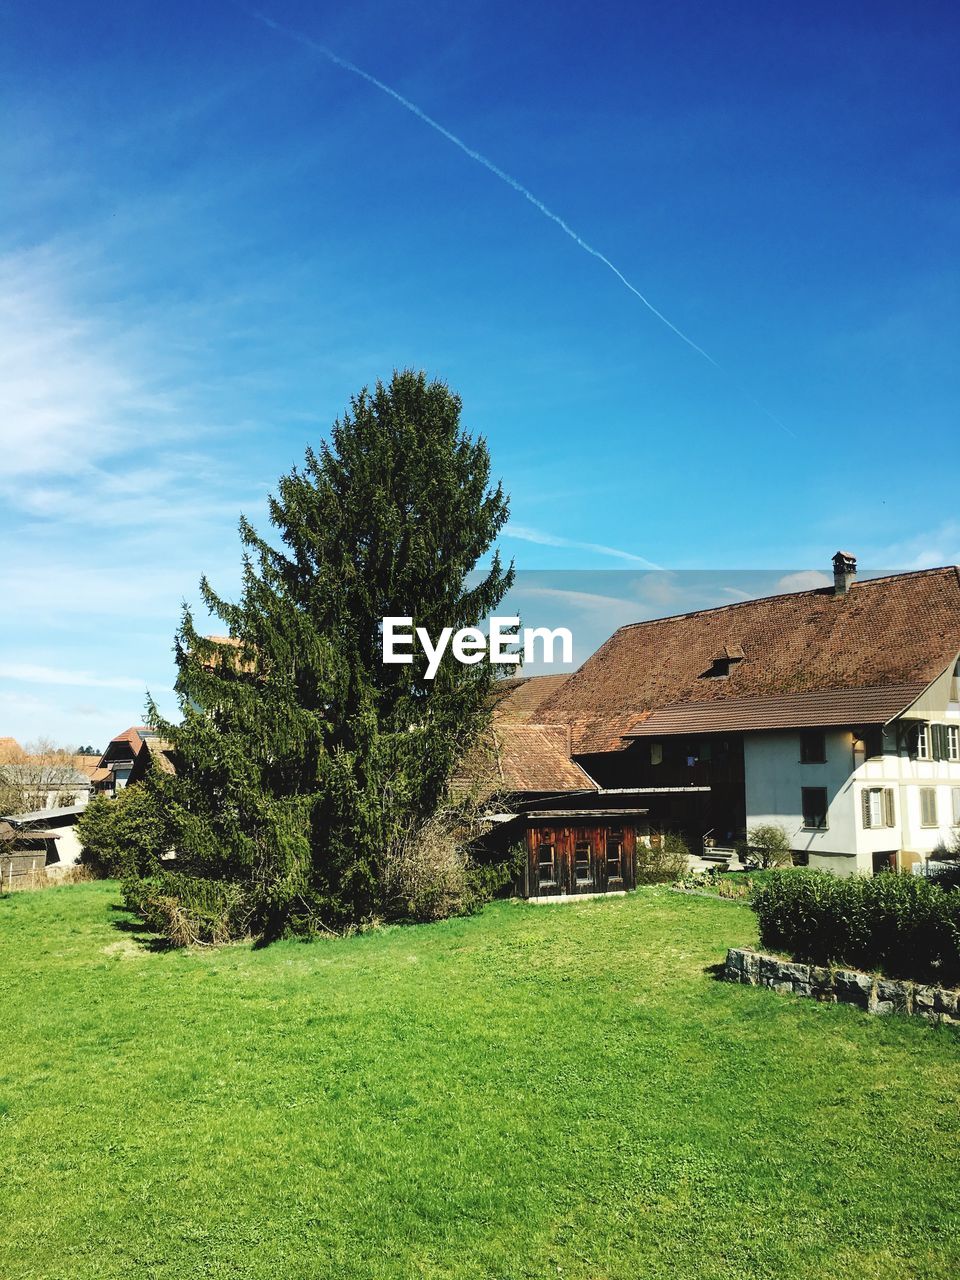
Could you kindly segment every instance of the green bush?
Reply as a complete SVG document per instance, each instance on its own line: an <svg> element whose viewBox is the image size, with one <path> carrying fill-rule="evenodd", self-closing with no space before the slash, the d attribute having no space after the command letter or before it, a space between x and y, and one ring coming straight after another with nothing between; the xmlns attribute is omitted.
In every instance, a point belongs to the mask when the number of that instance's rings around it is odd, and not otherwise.
<svg viewBox="0 0 960 1280"><path fill-rule="evenodd" d="M476 912L493 899L514 891L522 875L527 855L524 842L517 842L509 849L505 858L498 861L491 861L471 859L467 871L467 881L469 893L467 908L469 912Z"/></svg>
<svg viewBox="0 0 960 1280"><path fill-rule="evenodd" d="M794 870L787 872L774 872L753 890L751 904L758 917L761 944L817 964L840 963L867 970L880 970L889 975L952 985L960 981L960 889L945 890L921 877L891 874L870 878L839 878L820 871Z"/></svg>
<svg viewBox="0 0 960 1280"><path fill-rule="evenodd" d="M251 909L247 896L239 884L224 881L207 879L174 872L160 872L148 877L130 876L123 884L125 906L141 917L149 928L162 935L173 946L220 944L249 936Z"/></svg>
<svg viewBox="0 0 960 1280"><path fill-rule="evenodd" d="M688 872L690 850L681 836L671 831L652 835L649 846L638 839L636 847L636 884L670 883Z"/></svg>
<svg viewBox="0 0 960 1280"><path fill-rule="evenodd" d="M748 830L745 846L745 856L742 852L740 857L753 862L759 867L764 869L792 864L792 852L789 834L780 823L756 824Z"/></svg>
<svg viewBox="0 0 960 1280"><path fill-rule="evenodd" d="M81 848L81 863L97 876L112 877L149 874L158 867L160 856L170 848L172 833L162 801L153 791L139 784L122 788L114 798L95 796L80 816L76 829Z"/></svg>

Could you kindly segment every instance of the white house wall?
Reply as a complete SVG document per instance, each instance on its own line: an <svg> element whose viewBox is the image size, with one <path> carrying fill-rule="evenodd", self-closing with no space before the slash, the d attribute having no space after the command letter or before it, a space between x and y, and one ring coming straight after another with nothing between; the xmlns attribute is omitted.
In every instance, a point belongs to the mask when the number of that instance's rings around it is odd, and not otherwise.
<svg viewBox="0 0 960 1280"><path fill-rule="evenodd" d="M761 823L779 823L787 829L793 850L809 854L810 866L821 866L842 874L872 872L874 853L903 851L924 858L940 848L951 846L956 836L953 789L960 788L960 762L912 760L905 754L898 754L894 729L884 735L884 755L866 760L850 731L830 730L825 731L826 762L818 764L801 763L799 731L748 734L744 741L745 800L748 829ZM863 828L861 791L870 787L889 787L894 791L895 821L894 827ZM826 787L828 800L827 828L819 832L803 829L800 791L806 787ZM938 826L929 828L921 825L921 787L936 787ZM953 703L932 716L940 724L960 720L960 709Z"/></svg>
<svg viewBox="0 0 960 1280"><path fill-rule="evenodd" d="M76 826L72 824L57 829L55 842L58 862L48 866L47 871L55 875L59 867L64 869L74 866L79 862L82 850L77 834Z"/></svg>
<svg viewBox="0 0 960 1280"><path fill-rule="evenodd" d="M748 828L764 823L779 824L786 828L794 851L807 853L814 867L824 857L831 859L831 868L844 875L865 869L859 865L853 776L853 741L850 732L825 731L826 762L808 764L800 762L800 733L795 731L746 734L744 741L745 802ZM801 792L803 787L825 787L828 799L827 828L821 831L805 830L802 821Z"/></svg>

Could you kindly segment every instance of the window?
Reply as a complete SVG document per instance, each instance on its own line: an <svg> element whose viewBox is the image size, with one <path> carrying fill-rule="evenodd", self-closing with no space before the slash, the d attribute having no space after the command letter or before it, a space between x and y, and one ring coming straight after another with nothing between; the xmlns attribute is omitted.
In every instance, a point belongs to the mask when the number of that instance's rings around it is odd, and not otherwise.
<svg viewBox="0 0 960 1280"><path fill-rule="evenodd" d="M827 829L827 788L821 788L803 787L802 792L802 802L803 828L811 830L822 830Z"/></svg>
<svg viewBox="0 0 960 1280"><path fill-rule="evenodd" d="M920 792L921 818L921 825L925 827L934 827L938 826L937 813L937 795L936 788L930 787L921 787Z"/></svg>
<svg viewBox="0 0 960 1280"><path fill-rule="evenodd" d="M538 844L538 881L540 885L547 885L556 884L556 856L554 843L544 843Z"/></svg>
<svg viewBox="0 0 960 1280"><path fill-rule="evenodd" d="M661 764L663 760L663 747L661 743L652 743L650 747L650 757L651 765L655 766Z"/></svg>
<svg viewBox="0 0 960 1280"><path fill-rule="evenodd" d="M574 857L575 881L579 885L592 883L591 850L590 842L585 840L575 842Z"/></svg>
<svg viewBox="0 0 960 1280"><path fill-rule="evenodd" d="M611 828L607 833L606 844L606 869L608 882L621 881L623 877L623 830Z"/></svg>
<svg viewBox="0 0 960 1280"><path fill-rule="evenodd" d="M821 731L807 731L800 734L801 750L801 763L824 763L826 759L825 748L825 734Z"/></svg>
<svg viewBox="0 0 960 1280"><path fill-rule="evenodd" d="M945 743L945 758L951 761L956 761L960 760L960 727L954 725L946 726Z"/></svg>
<svg viewBox="0 0 960 1280"><path fill-rule="evenodd" d="M892 788L877 788L864 789L861 794L863 828L868 829L895 827L895 819L894 794Z"/></svg>
<svg viewBox="0 0 960 1280"><path fill-rule="evenodd" d="M931 758L930 749L930 738L929 727L926 723L918 725L916 744L916 755L919 760L928 760Z"/></svg>

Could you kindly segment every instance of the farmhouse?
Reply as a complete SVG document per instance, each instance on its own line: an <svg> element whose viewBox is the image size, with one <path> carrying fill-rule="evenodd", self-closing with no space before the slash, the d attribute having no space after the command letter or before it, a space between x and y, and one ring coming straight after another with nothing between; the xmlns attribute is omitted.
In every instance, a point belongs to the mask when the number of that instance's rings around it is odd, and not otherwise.
<svg viewBox="0 0 960 1280"><path fill-rule="evenodd" d="M838 551L831 585L621 627L580 669L558 683L525 693L527 725L560 726L569 736L569 760L591 781L596 808L608 808L613 796L647 808L650 827L681 831L693 851L730 852L755 823L779 823L786 829L796 861L844 874L915 868L954 842L960 812L960 570L949 567L857 581L855 558ZM589 851L595 888L602 888L600 831ZM584 807L569 788L562 806Z"/></svg>

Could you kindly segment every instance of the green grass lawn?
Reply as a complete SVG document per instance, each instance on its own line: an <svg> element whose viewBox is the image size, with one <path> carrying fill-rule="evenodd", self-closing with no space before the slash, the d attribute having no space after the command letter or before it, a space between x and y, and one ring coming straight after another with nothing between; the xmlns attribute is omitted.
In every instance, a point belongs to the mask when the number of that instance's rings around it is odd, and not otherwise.
<svg viewBox="0 0 960 1280"><path fill-rule="evenodd" d="M149 951L121 910L117 886L101 883L14 895L0 900L0 1272L4 1280L134 1277L311 1280L323 1277L511 1277L829 1280L957 1276L960 1271L960 1077L957 1033L900 1017L884 1018L720 982L709 972L730 945L755 942L754 916L744 905L647 889L622 899L567 905L494 904L478 917L431 926L387 929L349 939L187 953Z"/></svg>

